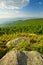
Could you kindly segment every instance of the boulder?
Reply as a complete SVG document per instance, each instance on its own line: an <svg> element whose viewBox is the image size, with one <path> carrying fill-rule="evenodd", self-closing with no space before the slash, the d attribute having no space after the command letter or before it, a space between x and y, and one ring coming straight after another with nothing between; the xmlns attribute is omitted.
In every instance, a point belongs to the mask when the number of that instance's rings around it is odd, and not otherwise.
<svg viewBox="0 0 43 65"><path fill-rule="evenodd" d="M17 52L15 51L11 51L5 55L0 61L0 65L18 65L17 56Z"/></svg>
<svg viewBox="0 0 43 65"><path fill-rule="evenodd" d="M39 53L35 51L15 51L13 50L11 51L5 55L1 60L0 58L0 65L43 65L43 56Z"/></svg>

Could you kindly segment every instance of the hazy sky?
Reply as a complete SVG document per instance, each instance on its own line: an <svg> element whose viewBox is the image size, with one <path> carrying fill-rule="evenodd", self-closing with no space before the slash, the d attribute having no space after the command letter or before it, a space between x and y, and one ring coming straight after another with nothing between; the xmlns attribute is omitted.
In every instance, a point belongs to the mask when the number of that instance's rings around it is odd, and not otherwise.
<svg viewBox="0 0 43 65"><path fill-rule="evenodd" d="M23 17L39 17L43 18L43 0L0 0L0 18L10 18Z"/></svg>

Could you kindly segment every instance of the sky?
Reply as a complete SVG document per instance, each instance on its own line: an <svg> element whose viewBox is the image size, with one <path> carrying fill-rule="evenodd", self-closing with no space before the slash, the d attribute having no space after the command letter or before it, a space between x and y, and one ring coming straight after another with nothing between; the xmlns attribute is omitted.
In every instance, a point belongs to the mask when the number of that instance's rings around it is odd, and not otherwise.
<svg viewBox="0 0 43 65"><path fill-rule="evenodd" d="M12 18L25 17L30 17L35 18L33 17L39 18L43 18L43 0L0 0L0 19L5 18Z"/></svg>

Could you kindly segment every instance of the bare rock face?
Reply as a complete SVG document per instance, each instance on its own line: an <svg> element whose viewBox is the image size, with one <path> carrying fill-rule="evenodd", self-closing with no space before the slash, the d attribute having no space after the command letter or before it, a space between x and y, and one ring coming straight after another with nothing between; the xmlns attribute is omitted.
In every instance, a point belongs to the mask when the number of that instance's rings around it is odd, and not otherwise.
<svg viewBox="0 0 43 65"><path fill-rule="evenodd" d="M17 52L15 51L11 51L5 55L0 61L0 65L18 65L17 56Z"/></svg>
<svg viewBox="0 0 43 65"><path fill-rule="evenodd" d="M0 65L43 65L43 58L41 54L35 51L28 51L30 52L26 51L13 51L15 50L11 51L5 55L1 60L0 58Z"/></svg>
<svg viewBox="0 0 43 65"><path fill-rule="evenodd" d="M33 51L27 52L29 51L25 51L23 52L18 52L18 61L19 65L43 65L43 60L41 55L39 55L41 54L35 51Z"/></svg>

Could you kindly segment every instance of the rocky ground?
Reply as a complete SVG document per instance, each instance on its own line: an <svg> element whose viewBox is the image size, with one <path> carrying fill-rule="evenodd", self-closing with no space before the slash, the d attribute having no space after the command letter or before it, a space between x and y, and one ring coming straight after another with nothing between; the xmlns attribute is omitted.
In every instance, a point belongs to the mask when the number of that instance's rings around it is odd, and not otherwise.
<svg viewBox="0 0 43 65"><path fill-rule="evenodd" d="M9 52L1 59L0 60L0 65L43 65L43 58L41 54L35 51L15 51L13 50Z"/></svg>

